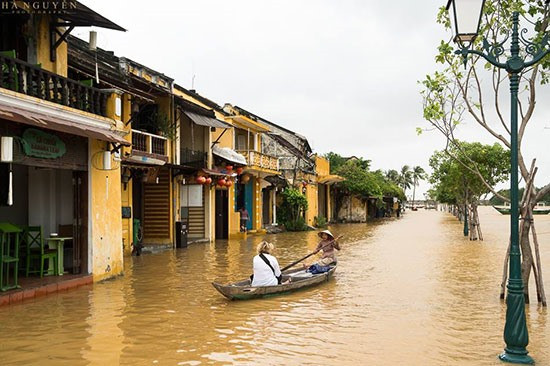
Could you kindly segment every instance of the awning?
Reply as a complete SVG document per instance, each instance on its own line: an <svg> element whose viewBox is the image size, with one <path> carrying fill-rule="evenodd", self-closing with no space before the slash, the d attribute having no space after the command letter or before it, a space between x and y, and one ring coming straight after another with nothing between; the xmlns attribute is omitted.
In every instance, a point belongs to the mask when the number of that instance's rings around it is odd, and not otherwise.
<svg viewBox="0 0 550 366"><path fill-rule="evenodd" d="M233 127L231 125L225 122L223 122L217 119L205 116L190 112L186 111L184 112L195 124L208 127L223 128L225 129Z"/></svg>
<svg viewBox="0 0 550 366"><path fill-rule="evenodd" d="M118 133L107 128L102 128L98 126L93 126L59 117L54 117L47 114L34 111L32 112L7 105L0 104L0 118L41 128L67 133L75 135L93 138L104 141L112 142L126 146L130 146L132 144L126 140Z"/></svg>
<svg viewBox="0 0 550 366"><path fill-rule="evenodd" d="M288 186L288 182L287 181L283 176L279 175L272 175L262 178L266 181L273 185L273 186L284 187Z"/></svg>
<svg viewBox="0 0 550 366"><path fill-rule="evenodd" d="M64 12L60 12L57 16L62 19L71 23L71 25L78 26L94 26L121 31L126 31L125 29L87 7L80 2L76 2L76 9L66 9Z"/></svg>
<svg viewBox="0 0 550 366"><path fill-rule="evenodd" d="M217 156L225 160L236 164L243 165L247 165L247 161L245 157L242 155L231 149L226 147L222 147L214 146L212 149L212 153Z"/></svg>
<svg viewBox="0 0 550 366"><path fill-rule="evenodd" d="M211 176L219 176L224 177L228 176L233 177L237 176L237 174L233 172L232 173L222 172L214 170L203 168L202 171L207 174Z"/></svg>
<svg viewBox="0 0 550 366"><path fill-rule="evenodd" d="M347 180L346 179L340 176L336 175L328 175L324 176L319 176L317 182L321 184L332 184L340 182Z"/></svg>

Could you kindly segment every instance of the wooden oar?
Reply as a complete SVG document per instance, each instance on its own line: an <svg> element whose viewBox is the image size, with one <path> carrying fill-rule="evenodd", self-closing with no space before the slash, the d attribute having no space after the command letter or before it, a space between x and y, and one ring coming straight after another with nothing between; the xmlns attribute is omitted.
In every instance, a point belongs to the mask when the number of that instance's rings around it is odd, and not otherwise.
<svg viewBox="0 0 550 366"><path fill-rule="evenodd" d="M332 243L343 237L343 234L332 241L328 244L324 246L318 250L316 250L313 252L294 262L293 262L290 264L281 269L281 272L283 272L294 266L299 263L322 250L327 247L331 245L332 245Z"/></svg>

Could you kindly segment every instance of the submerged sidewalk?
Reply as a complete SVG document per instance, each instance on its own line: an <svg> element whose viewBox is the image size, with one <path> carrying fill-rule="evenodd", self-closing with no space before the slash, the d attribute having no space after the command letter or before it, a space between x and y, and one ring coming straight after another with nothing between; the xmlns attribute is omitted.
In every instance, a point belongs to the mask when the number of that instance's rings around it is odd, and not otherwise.
<svg viewBox="0 0 550 366"><path fill-rule="evenodd" d="M2 306L16 303L58 292L76 288L81 286L88 285L93 283L93 279L92 275L73 275L68 274L61 276L31 277L23 277L19 279L19 284L22 288L0 293L0 306Z"/></svg>

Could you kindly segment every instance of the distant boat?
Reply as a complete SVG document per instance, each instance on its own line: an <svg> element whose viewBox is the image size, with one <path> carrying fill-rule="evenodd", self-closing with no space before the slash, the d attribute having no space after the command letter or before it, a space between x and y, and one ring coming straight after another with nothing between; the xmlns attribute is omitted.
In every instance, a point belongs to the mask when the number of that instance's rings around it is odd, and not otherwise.
<svg viewBox="0 0 550 366"><path fill-rule="evenodd" d="M537 207L533 208L533 214L536 215L545 215L550 213L550 208L546 208ZM511 207L509 206L493 206L498 212L504 215L509 215L511 211Z"/></svg>

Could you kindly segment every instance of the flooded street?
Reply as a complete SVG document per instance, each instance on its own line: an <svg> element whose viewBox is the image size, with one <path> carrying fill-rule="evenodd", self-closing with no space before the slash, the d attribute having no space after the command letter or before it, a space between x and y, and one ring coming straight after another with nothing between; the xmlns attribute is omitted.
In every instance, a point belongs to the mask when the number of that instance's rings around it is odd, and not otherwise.
<svg viewBox="0 0 550 366"><path fill-rule="evenodd" d="M345 234L335 279L328 283L289 295L249 301L228 301L211 286L211 281L230 282L250 275L255 246L264 237L252 236L246 241L221 241L210 244L194 244L187 249L127 258L124 277L72 291L0 308L0 357L2 365L187 365L214 364L315 365L320 364L347 365L373 364L380 365L501 365L496 355L503 350L504 303L499 300L499 287L508 234L509 218L488 207L481 207L480 213L485 242L471 242L463 237L461 223L449 214L433 211L407 212L404 217L371 224L338 225L330 227L334 234ZM533 283L527 314L530 339L528 349L538 365L550 365L550 328L547 310L537 306ZM282 266L313 251L318 241L315 231L267 236L278 248L276 254ZM547 292L550 293L550 216L538 216L536 220Z"/></svg>

